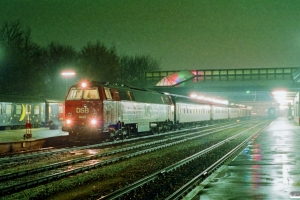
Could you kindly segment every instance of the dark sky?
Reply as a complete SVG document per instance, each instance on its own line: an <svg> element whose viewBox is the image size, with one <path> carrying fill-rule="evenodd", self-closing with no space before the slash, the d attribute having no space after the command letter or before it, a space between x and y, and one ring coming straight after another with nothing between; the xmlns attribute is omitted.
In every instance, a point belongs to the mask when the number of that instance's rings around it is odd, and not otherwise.
<svg viewBox="0 0 300 200"><path fill-rule="evenodd" d="M162 70L199 69L288 67L300 67L300 0L0 0L0 23L8 21L20 20L24 27L29 27L32 32L32 40L42 45L46 45L53 41L73 46L78 49L90 42L100 41L108 47L115 45L118 55L149 55L161 61Z"/></svg>

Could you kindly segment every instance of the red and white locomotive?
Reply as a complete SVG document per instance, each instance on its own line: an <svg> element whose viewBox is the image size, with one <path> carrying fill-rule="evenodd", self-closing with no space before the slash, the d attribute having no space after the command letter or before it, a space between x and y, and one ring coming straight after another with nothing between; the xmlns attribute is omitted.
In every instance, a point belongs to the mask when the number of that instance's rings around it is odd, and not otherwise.
<svg viewBox="0 0 300 200"><path fill-rule="evenodd" d="M138 134L144 132L158 133L170 130L178 129L183 127L207 124L216 121L243 118L249 116L250 111L243 111L236 107L229 107L225 105L208 102L177 95L171 95L149 90L120 85L114 84L95 82L81 82L83 83L71 86L65 100L65 124L61 130L69 132L70 140L91 140L96 141L121 137L126 137L132 134Z"/></svg>

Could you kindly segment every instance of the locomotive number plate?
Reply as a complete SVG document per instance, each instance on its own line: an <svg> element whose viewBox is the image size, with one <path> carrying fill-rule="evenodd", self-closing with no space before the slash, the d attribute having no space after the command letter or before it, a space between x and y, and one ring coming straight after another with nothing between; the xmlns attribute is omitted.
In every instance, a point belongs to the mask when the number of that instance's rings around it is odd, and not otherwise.
<svg viewBox="0 0 300 200"><path fill-rule="evenodd" d="M89 108L76 108L76 113L89 113Z"/></svg>

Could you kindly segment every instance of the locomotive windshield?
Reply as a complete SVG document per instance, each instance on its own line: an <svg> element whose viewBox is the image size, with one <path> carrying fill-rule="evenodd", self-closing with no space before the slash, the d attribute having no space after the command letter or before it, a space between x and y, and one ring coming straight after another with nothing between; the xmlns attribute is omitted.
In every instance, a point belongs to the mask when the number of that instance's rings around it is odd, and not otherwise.
<svg viewBox="0 0 300 200"><path fill-rule="evenodd" d="M83 98L86 99L101 99L99 98L99 94L96 86L95 88L87 89L84 90Z"/></svg>
<svg viewBox="0 0 300 200"><path fill-rule="evenodd" d="M87 100L92 99L100 99L99 94L97 87L93 88L91 88L83 90L84 89L75 88L71 88L71 89L68 96L67 95L67 100L78 100L82 99L82 98Z"/></svg>
<svg viewBox="0 0 300 200"><path fill-rule="evenodd" d="M71 89L67 97L67 100L78 100L82 98L83 91L82 89L72 88Z"/></svg>

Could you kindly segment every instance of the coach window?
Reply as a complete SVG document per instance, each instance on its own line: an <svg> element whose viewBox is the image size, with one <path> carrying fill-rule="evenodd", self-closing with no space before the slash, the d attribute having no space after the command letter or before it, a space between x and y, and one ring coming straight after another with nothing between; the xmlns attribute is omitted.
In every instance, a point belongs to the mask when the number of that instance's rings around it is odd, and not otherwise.
<svg viewBox="0 0 300 200"><path fill-rule="evenodd" d="M31 114L31 105L26 105L26 110L27 114Z"/></svg>
<svg viewBox="0 0 300 200"><path fill-rule="evenodd" d="M40 106L36 105L34 107L34 114L38 115L39 113L40 115L39 111L39 107Z"/></svg>
<svg viewBox="0 0 300 200"><path fill-rule="evenodd" d="M41 106L41 112L42 116L45 112L44 113L45 109L44 111L45 107L43 106Z"/></svg>
<svg viewBox="0 0 300 200"><path fill-rule="evenodd" d="M2 105L0 103L0 114L2 114Z"/></svg>
<svg viewBox="0 0 300 200"><path fill-rule="evenodd" d="M6 104L6 110L5 114L6 114L10 115L12 111L12 105L10 104Z"/></svg>
<svg viewBox="0 0 300 200"><path fill-rule="evenodd" d="M68 95L67 100L78 100L82 98L82 89L71 88L71 89Z"/></svg>
<svg viewBox="0 0 300 200"><path fill-rule="evenodd" d="M16 105L16 114L21 114L21 109L22 109L21 105Z"/></svg>

